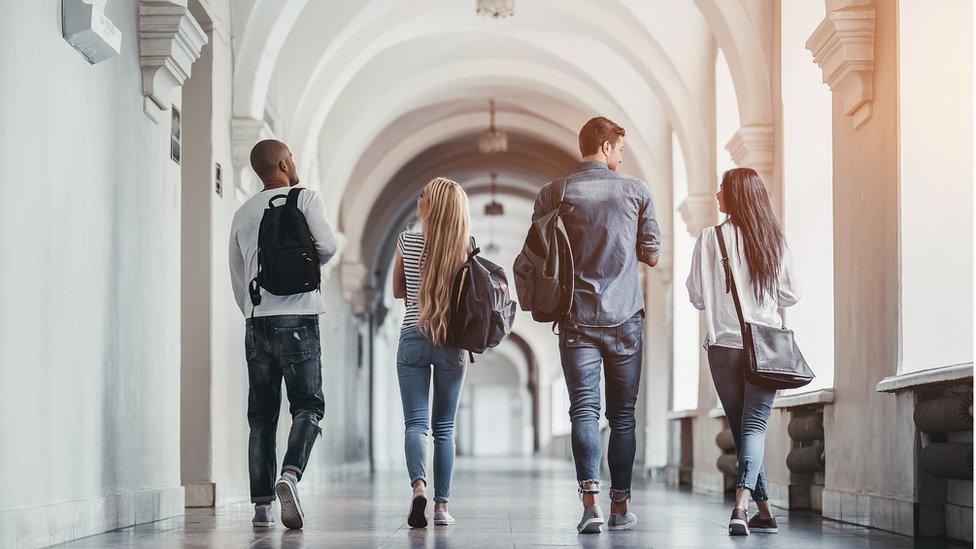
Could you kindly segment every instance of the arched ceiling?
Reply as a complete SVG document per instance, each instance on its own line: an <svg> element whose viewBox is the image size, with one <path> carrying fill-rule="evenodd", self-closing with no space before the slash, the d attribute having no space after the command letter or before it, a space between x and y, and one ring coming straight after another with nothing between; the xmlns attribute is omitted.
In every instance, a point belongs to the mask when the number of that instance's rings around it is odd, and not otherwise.
<svg viewBox="0 0 976 549"><path fill-rule="evenodd" d="M235 68L234 115L262 120L267 110L275 115L277 134L290 144L306 180L320 189L347 242L342 261L361 264L382 280L392 239L412 215L414 195L431 176L445 174L461 182L472 196L473 223L479 231L491 225L477 213L487 188L487 172L496 170L512 208L531 211L531 196L543 183L567 171L577 156L576 133L585 120L602 113L628 128L626 171L648 181L655 195L669 197L671 181L653 177L656 164L671 161L660 157L661 128L673 129L687 165L689 195L708 195L714 186L713 85L715 43L725 52L735 86L742 125L770 123L771 117L767 53L746 0L617 0L566 2L517 0L516 17L497 21L476 16L472 0L242 0L234 5ZM509 154L486 158L475 149L477 135L487 127L487 99L498 101L497 126L511 136ZM499 245L506 249L519 243L518 231L499 230ZM525 219L514 225L524 230Z"/></svg>

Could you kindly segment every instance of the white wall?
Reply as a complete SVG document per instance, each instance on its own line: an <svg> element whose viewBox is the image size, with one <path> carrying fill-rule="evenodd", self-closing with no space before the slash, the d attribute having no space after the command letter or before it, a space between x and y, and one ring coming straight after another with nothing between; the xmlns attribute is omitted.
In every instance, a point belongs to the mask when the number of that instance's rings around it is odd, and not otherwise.
<svg viewBox="0 0 976 549"><path fill-rule="evenodd" d="M786 0L780 10L781 40L780 48L781 68L783 171L783 226L793 257L793 265L801 290L801 298L798 304L785 310L784 320L795 333L805 357L817 376L811 384L797 391L804 392L832 386L834 357L833 242L828 236L833 234L833 218L831 158L831 99L829 87L823 84L821 70L811 59L810 53L805 46L806 40L824 17L824 3L799 0Z"/></svg>
<svg viewBox="0 0 976 549"><path fill-rule="evenodd" d="M0 181L6 199L0 205L0 268L0 430L9 442L0 448L0 546L46 544L182 512L179 445L180 361L180 168L169 159L169 122L157 125L144 115L135 2L108 2L107 14L122 33L122 55L91 67L60 35L60 2L3 2L0 6L0 65L5 79L0 89L0 162L10 170Z"/></svg>
<svg viewBox="0 0 976 549"><path fill-rule="evenodd" d="M917 0L904 0L898 3L899 216L900 220L899 249L901 272L900 342L899 373L973 361L973 124L973 3L969 0L943 0L935 10L930 3Z"/></svg>

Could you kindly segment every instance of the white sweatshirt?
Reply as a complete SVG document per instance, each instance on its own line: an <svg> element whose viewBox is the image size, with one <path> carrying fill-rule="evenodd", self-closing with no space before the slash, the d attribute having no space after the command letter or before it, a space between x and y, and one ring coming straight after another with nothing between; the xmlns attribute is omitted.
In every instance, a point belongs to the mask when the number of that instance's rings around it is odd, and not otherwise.
<svg viewBox="0 0 976 549"><path fill-rule="evenodd" d="M722 259L714 227L707 227L699 237L693 253L691 270L686 283L691 303L696 309L705 310L709 344L742 349L741 332L731 293L726 293L724 270L721 263ZM799 290L793 273L792 258L788 246L784 249L775 296L766 295L761 305L753 289L741 237L732 223L723 223L722 227L725 243L730 255L729 262L746 322L778 328L784 324L778 309L794 305L799 299Z"/></svg>
<svg viewBox="0 0 976 549"><path fill-rule="evenodd" d="M283 187L259 192L245 202L236 212L232 222L229 245L230 270L232 286L237 303L245 317L251 316L252 306L247 286L257 273L258 232L261 220L271 198L277 195L287 195L291 188ZM325 265L336 253L337 247L335 235L326 215L325 205L320 196L311 189L303 187L297 205L305 216L318 253L320 265ZM322 314L325 308L319 291L315 291L287 296L275 296L261 288L261 303L257 306L254 316ZM278 199L275 204L283 203L284 199Z"/></svg>

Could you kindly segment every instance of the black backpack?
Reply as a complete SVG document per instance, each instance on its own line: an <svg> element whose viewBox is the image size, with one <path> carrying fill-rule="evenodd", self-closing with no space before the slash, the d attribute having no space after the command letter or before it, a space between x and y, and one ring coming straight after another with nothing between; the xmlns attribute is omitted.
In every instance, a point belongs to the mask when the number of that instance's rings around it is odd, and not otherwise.
<svg viewBox="0 0 976 549"><path fill-rule="evenodd" d="M483 353L486 349L497 346L511 331L515 313L515 304L509 296L508 283L503 268L480 256L480 250L472 236L471 241L472 250L468 255L468 259L456 274L452 283L450 319L448 333L448 340L452 345L468 351L471 361L474 362L473 353Z"/></svg>
<svg viewBox="0 0 976 549"><path fill-rule="evenodd" d="M302 188L296 187L289 190L288 195L278 194L270 198L259 227L258 240L258 273L250 283L249 290L252 303L255 307L261 303L260 287L274 295L282 296L309 292L319 289L321 273L315 243L304 215L298 206L298 199ZM284 204L276 206L273 201L285 197Z"/></svg>
<svg viewBox="0 0 976 549"><path fill-rule="evenodd" d="M570 312L573 302L574 280L574 259L561 216L573 210L573 205L564 201L565 187L568 179L562 178L553 183L554 200L551 210L532 223L521 250L513 265L517 295L522 310L531 311L533 319L539 322L558 322Z"/></svg>

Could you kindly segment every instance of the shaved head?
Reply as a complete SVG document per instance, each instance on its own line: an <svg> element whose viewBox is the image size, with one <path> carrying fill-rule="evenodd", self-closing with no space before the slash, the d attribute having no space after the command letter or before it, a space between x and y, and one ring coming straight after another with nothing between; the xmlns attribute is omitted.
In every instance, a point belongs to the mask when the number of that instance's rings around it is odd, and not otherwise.
<svg viewBox="0 0 976 549"><path fill-rule="evenodd" d="M277 140L269 139L258 142L252 149L250 153L250 163L252 168L261 180L266 183L286 177L290 185L297 184L298 180L294 172L294 165L291 159L291 153L287 145Z"/></svg>

